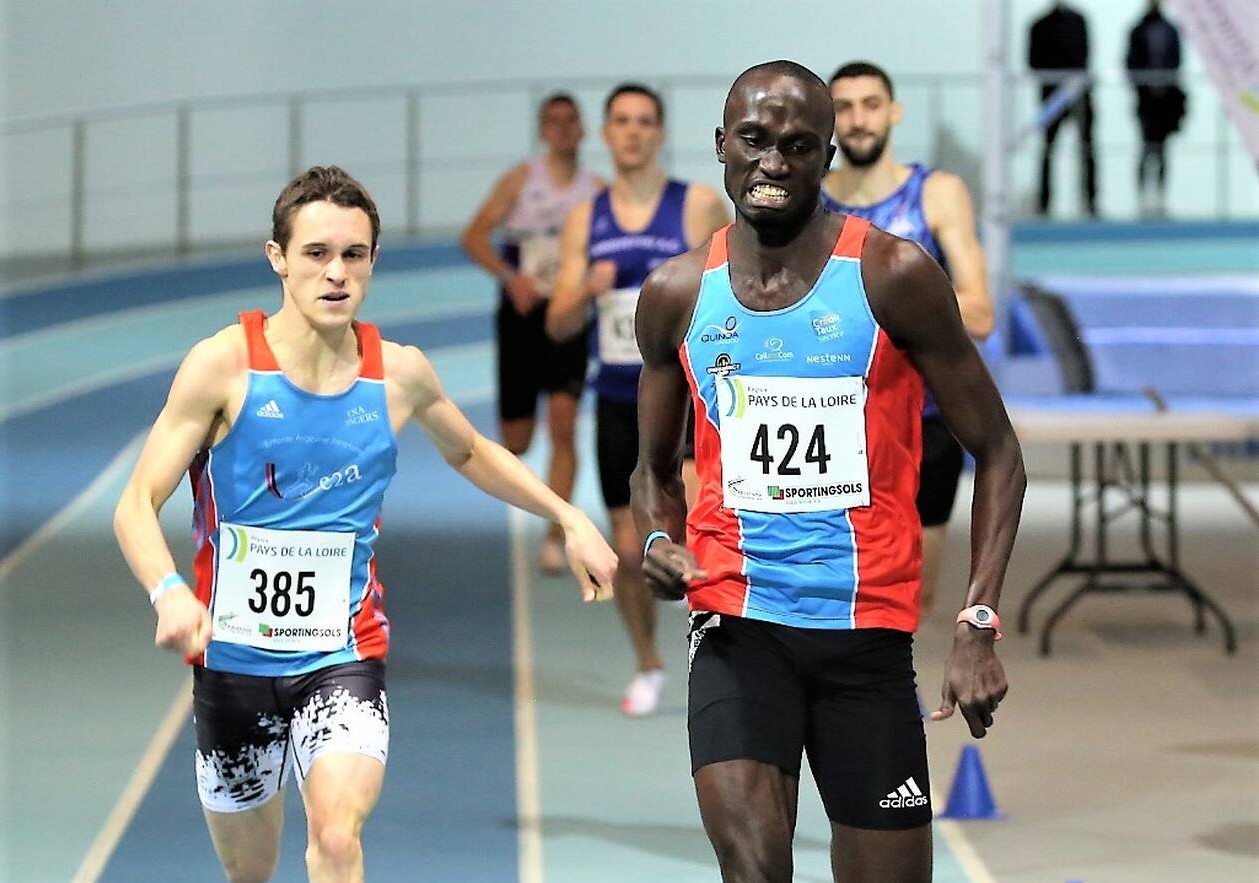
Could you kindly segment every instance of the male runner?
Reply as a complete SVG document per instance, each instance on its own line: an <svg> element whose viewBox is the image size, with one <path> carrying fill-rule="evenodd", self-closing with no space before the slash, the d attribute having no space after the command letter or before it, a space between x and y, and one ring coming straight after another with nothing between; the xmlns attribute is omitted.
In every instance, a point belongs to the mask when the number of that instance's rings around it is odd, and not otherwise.
<svg viewBox="0 0 1259 883"><path fill-rule="evenodd" d="M975 340L984 340L993 330L993 310L987 287L984 256L976 235L973 209L965 183L955 175L913 163L904 166L895 160L890 142L892 129L902 120L903 106L895 100L892 82L884 70L867 62L852 62L839 67L829 83L835 111L836 140L845 162L828 174L822 188L822 203L831 211L865 218L884 231L916 242L947 271L952 282L966 331ZM922 420L922 460L916 504L923 527L922 607L926 612L932 608L950 518L963 464L963 451L941 419L938 407L928 393Z"/></svg>
<svg viewBox="0 0 1259 883"><path fill-rule="evenodd" d="M635 341L634 318L639 288L649 272L668 259L696 246L729 220L719 195L709 187L669 179L656 158L664 137L664 108L659 96L644 86L624 83L613 90L606 101L603 134L615 167L614 183L595 198L577 205L564 224L561 243L561 267L547 317L547 330L555 339L568 339L585 329L592 303L597 315L594 349L600 364L593 384L597 395L597 458L604 501L608 509L619 562L614 593L637 658L637 672L626 690L621 707L626 716L643 716L656 711L666 678L655 642L655 602L641 579L641 547L629 508L629 479L637 457L637 393L642 360ZM719 327L711 333L728 333Z"/></svg>
<svg viewBox="0 0 1259 883"><path fill-rule="evenodd" d="M574 436L578 403L584 387L588 353L586 338L579 336L563 343L552 343L544 328L547 299L551 296L559 257L559 232L570 209L602 188L602 181L579 165L579 147L585 135L579 110L571 95L557 92L543 100L539 112L539 131L547 151L510 169L498 181L463 234L462 245L471 258L500 282L500 302L496 316L500 433L505 448L522 456L532 443L539 392L547 393L547 417L550 441L549 486L565 500L571 499L576 471ZM538 563L543 572L560 573L565 563L561 528L553 522L544 537ZM502 226L505 240L499 252L491 242L492 231Z"/></svg>
<svg viewBox="0 0 1259 883"><path fill-rule="evenodd" d="M445 394L429 360L417 348L381 340L377 327L356 321L378 252L379 219L375 205L361 185L337 167L313 167L293 180L276 200L267 256L282 285L282 307L269 317L258 310L196 345L184 359L117 507L114 526L122 551L157 612L156 644L185 655L194 666L197 783L212 839L229 881L269 880L278 860L284 781L295 762L308 818L307 870L312 881L362 881L360 831L381 789L389 736L383 669L390 634L373 552L383 495L395 471L396 436L410 420L423 427L448 462L482 490L563 525L569 559L587 601L612 580L616 558L588 519L553 493L514 456L479 434ZM161 529L157 514L188 469L195 499L195 589L182 582Z"/></svg>
<svg viewBox="0 0 1259 883"><path fill-rule="evenodd" d="M644 360L640 390L641 458L634 477L634 515L647 548L644 576L658 594L688 597L692 614L689 725L692 762L700 810L726 881L790 881L800 758L806 750L833 829L832 858L835 880L906 883L931 879L931 814L924 733L915 693L911 638L918 621L920 549L914 506L923 379L935 391L944 419L977 461L972 579L946 668L939 720L960 704L974 736L983 737L1008 687L994 648L997 600L1015 534L1025 482L1020 451L996 389L961 323L954 294L938 265L913 244L820 207L819 188L833 153L831 100L824 82L796 63L780 61L749 68L732 85L715 143L737 220L705 246L664 264L643 285L637 333ZM676 456L689 398L694 402L700 495L687 520ZM715 339L704 330L734 317L738 338Z"/></svg>

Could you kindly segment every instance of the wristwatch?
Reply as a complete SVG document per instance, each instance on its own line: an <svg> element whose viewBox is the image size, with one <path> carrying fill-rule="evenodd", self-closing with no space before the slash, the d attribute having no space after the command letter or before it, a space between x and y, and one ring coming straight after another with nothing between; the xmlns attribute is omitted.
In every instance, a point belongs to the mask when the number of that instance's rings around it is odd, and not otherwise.
<svg viewBox="0 0 1259 883"><path fill-rule="evenodd" d="M987 605L979 604L962 609L957 615L956 622L960 623L964 622L975 628L995 631L995 640L999 640L1003 637L1000 631L1000 621L996 611Z"/></svg>

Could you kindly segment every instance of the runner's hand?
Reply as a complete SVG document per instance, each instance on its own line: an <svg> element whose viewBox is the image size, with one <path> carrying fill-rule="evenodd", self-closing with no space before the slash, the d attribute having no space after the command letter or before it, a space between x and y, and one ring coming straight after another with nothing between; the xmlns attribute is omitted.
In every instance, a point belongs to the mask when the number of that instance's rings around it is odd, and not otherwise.
<svg viewBox="0 0 1259 883"><path fill-rule="evenodd" d="M154 643L159 647L187 656L199 655L208 645L211 635L211 619L207 609L187 586L181 585L168 590L158 600L155 606L158 616Z"/></svg>
<svg viewBox="0 0 1259 883"><path fill-rule="evenodd" d="M611 260L600 260L594 262L589 268L587 274L587 291L591 297L595 297L611 289L615 283L617 264Z"/></svg>
<svg viewBox="0 0 1259 883"><path fill-rule="evenodd" d="M613 595L613 579L617 569L617 556L591 521L584 514L574 510L575 514L570 522L563 524L565 536L565 549L570 568L578 580L584 601L588 602L611 599Z"/></svg>
<svg viewBox="0 0 1259 883"><path fill-rule="evenodd" d="M531 276L521 273L514 273L503 286L513 307L518 314L524 316L533 310L542 299L541 295L538 293L535 281Z"/></svg>
<svg viewBox="0 0 1259 883"><path fill-rule="evenodd" d="M652 542L643 563L643 575L656 597L666 600L679 600L684 598L690 583L695 580L707 578L707 573L699 565L693 554L683 545L661 538Z"/></svg>
<svg viewBox="0 0 1259 883"><path fill-rule="evenodd" d="M929 716L932 721L944 720L952 716L955 706L959 706L974 738L982 738L993 724L993 716L999 704L1007 694L1008 685L1002 665L994 650L995 632L976 629L965 623L959 623L953 646L946 663L941 706Z"/></svg>

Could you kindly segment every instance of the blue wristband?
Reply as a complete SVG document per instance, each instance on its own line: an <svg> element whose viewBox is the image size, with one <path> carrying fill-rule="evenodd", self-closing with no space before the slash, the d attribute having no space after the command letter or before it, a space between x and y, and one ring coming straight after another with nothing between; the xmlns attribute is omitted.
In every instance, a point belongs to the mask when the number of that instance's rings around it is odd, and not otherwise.
<svg viewBox="0 0 1259 883"><path fill-rule="evenodd" d="M652 543L658 539L664 539L672 541L671 537L665 530L654 530L648 534L645 540L643 550L643 557L646 558L649 550Z"/></svg>
<svg viewBox="0 0 1259 883"><path fill-rule="evenodd" d="M187 586L182 577L176 572L172 572L157 583L155 587L149 592L149 597L151 605L155 605L162 595L171 589L177 586Z"/></svg>

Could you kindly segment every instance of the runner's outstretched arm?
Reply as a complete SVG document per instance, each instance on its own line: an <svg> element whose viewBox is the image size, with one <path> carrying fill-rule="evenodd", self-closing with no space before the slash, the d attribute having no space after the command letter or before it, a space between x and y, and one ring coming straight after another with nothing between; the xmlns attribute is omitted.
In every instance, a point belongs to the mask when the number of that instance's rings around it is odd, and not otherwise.
<svg viewBox="0 0 1259 883"><path fill-rule="evenodd" d="M591 601L610 591L616 567L616 556L587 516L557 495L516 457L500 445L480 434L447 396L429 360L415 347L391 346L387 376L402 385L411 408L411 418L425 430L446 461L477 487L503 501L557 523L564 529L569 563L581 586L584 600Z"/></svg>

